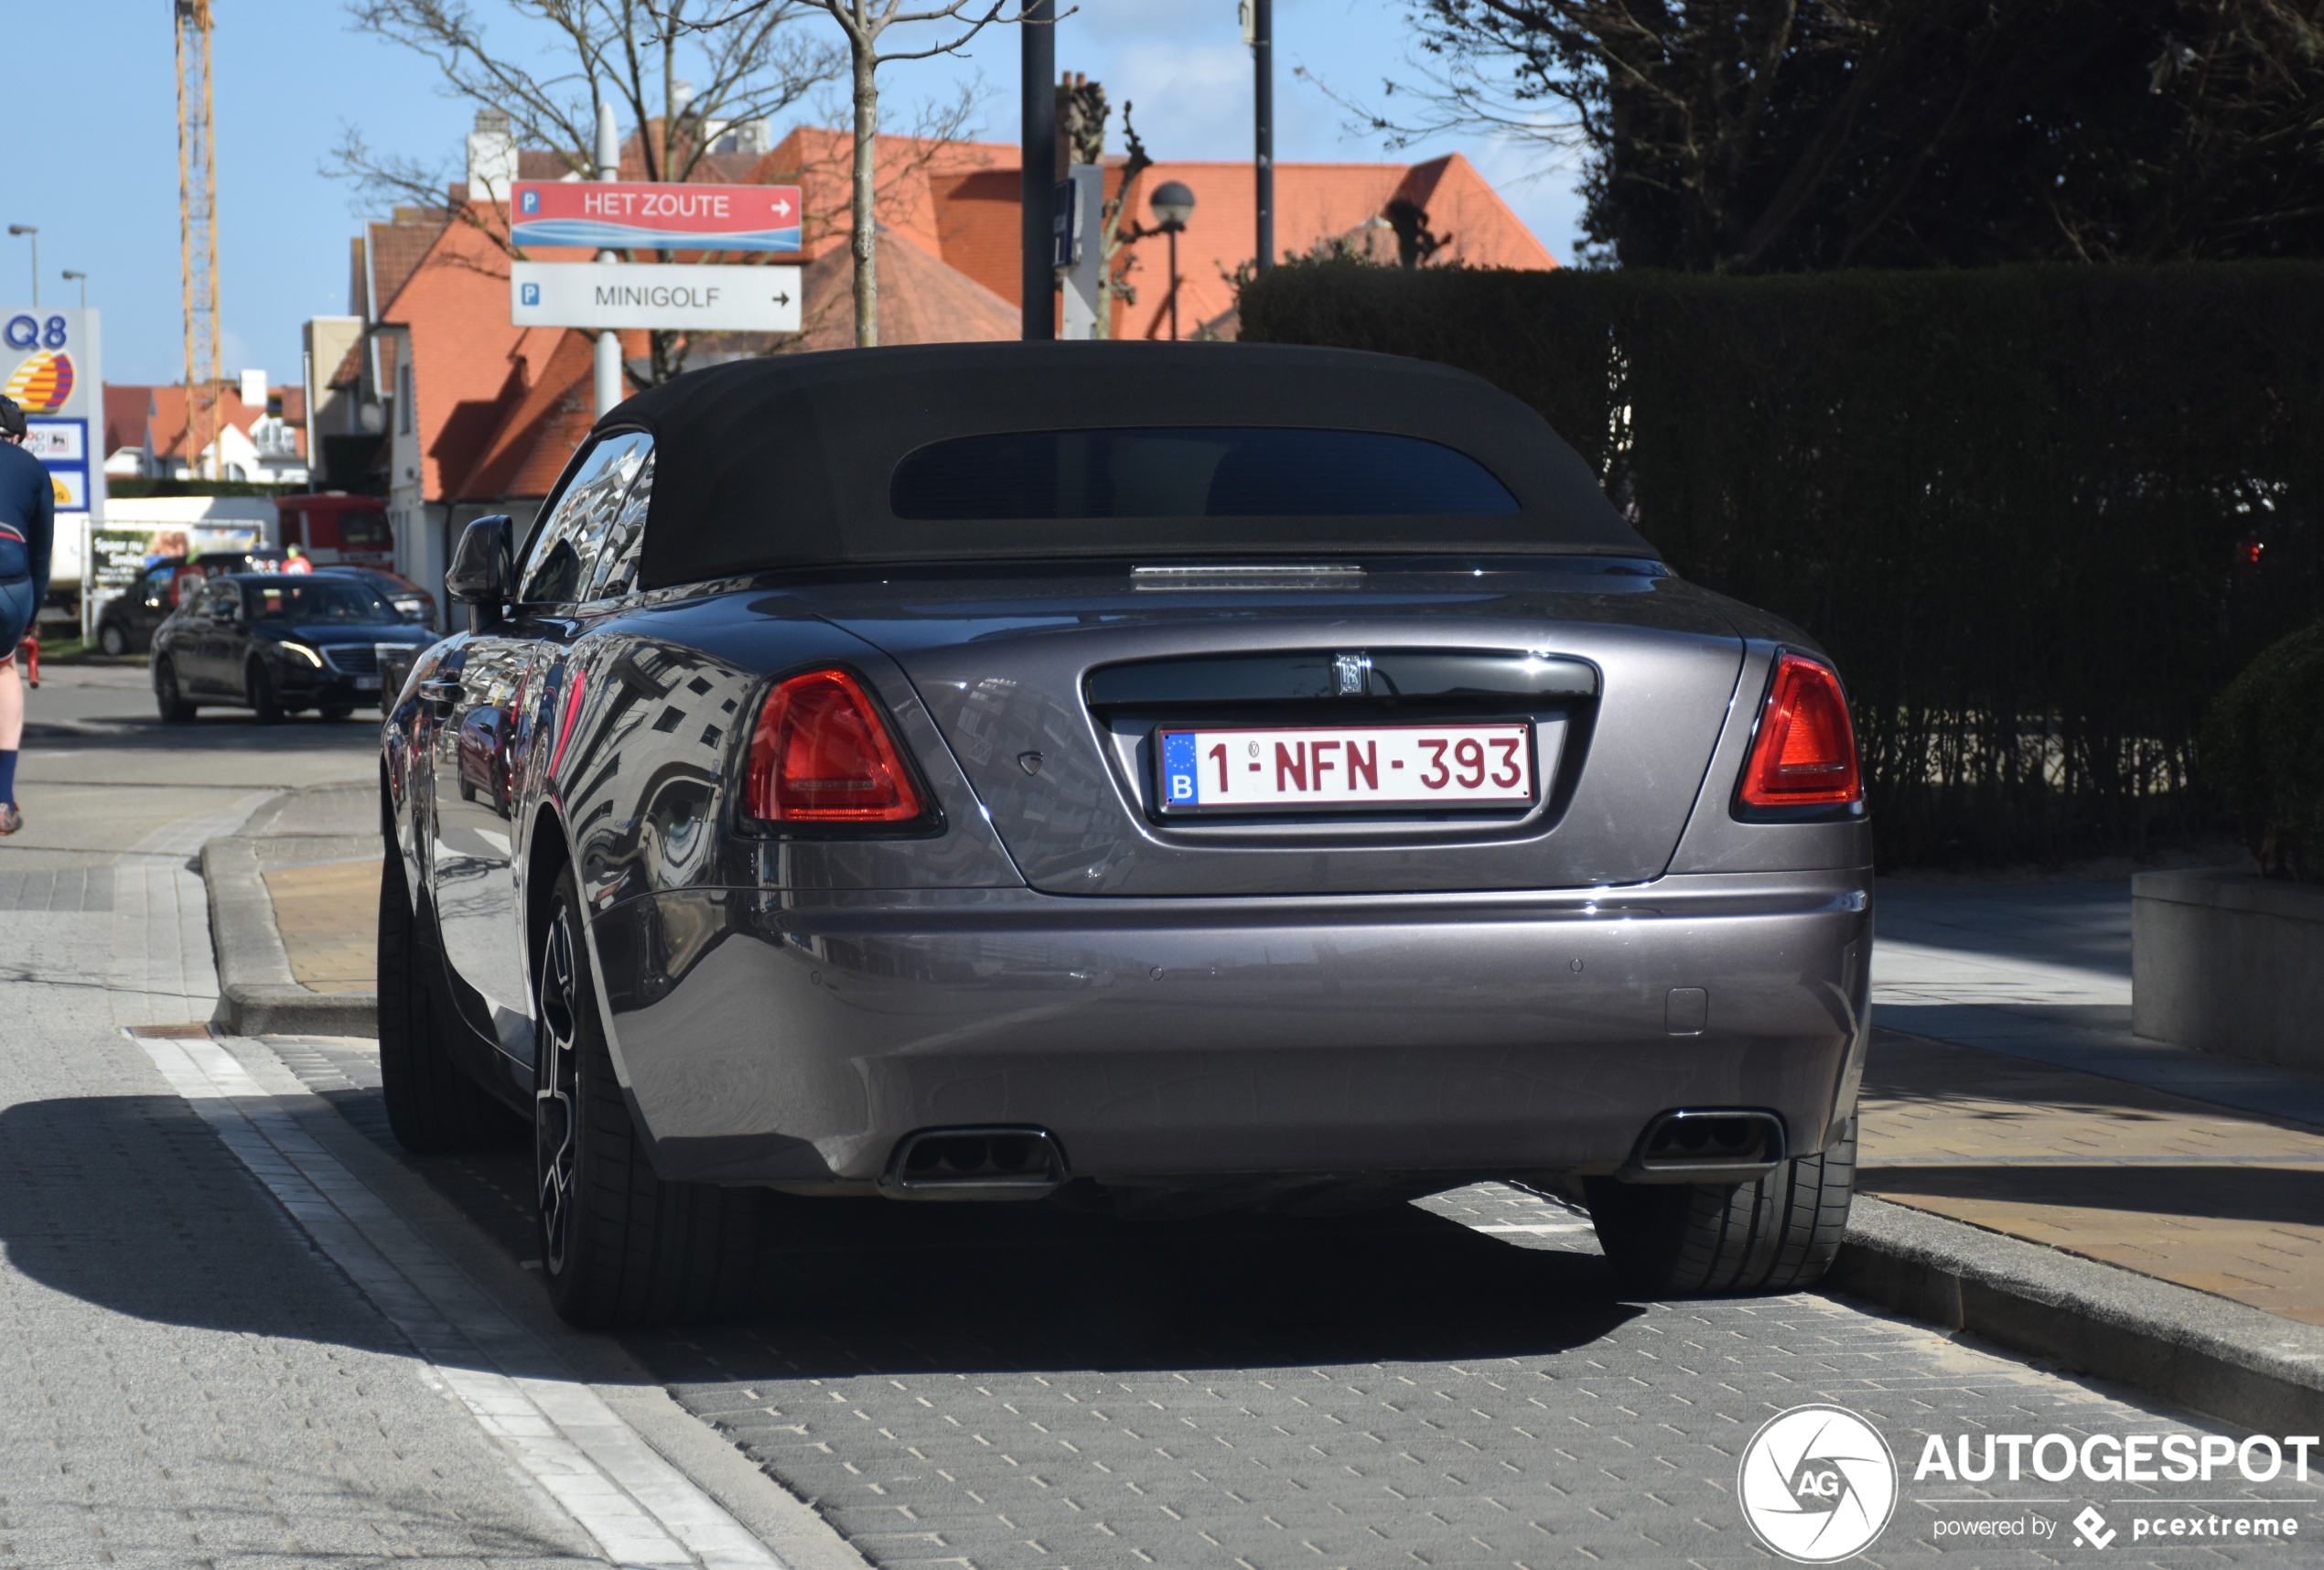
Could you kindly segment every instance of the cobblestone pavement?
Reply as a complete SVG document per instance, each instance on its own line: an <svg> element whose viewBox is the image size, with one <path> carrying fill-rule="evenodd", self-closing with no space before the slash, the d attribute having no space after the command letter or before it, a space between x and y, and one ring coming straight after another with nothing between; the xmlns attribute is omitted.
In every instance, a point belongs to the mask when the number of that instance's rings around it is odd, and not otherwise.
<svg viewBox="0 0 2324 1570"><path fill-rule="evenodd" d="M1619 1298L1584 1219L1559 1202L1501 1185L1479 1185L1381 1215L1300 1221L1229 1218L1132 1224L1023 1209L802 1201L792 1296L762 1320L629 1337L631 1351L879 1566L1314 1566L1775 1564L1744 1528L1734 1497L1740 1448L1764 1420L1794 1404L1835 1402L1872 1419L1906 1468L1895 1520L1866 1562L1908 1565L1941 1549L1975 1565L2049 1563L2074 1554L2071 1519L2087 1505L2119 1517L2131 1498L2188 1492L2137 1485L1913 1482L1927 1436L2232 1432L1824 1295L1642 1307ZM531 1253L522 1156L419 1159L413 1165L509 1249ZM283 1060L380 1138L372 1054L356 1042L279 1042ZM2264 1488L2226 1477L2198 1491L2207 1499L2282 1500L2309 1536L2324 1532L2324 1492L2286 1475ZM2159 1555L2110 1552L2125 1564L2299 1563L2299 1546L2227 1540ZM1936 1537L1938 1521L2036 1518L2057 1529L2048 1552Z"/></svg>

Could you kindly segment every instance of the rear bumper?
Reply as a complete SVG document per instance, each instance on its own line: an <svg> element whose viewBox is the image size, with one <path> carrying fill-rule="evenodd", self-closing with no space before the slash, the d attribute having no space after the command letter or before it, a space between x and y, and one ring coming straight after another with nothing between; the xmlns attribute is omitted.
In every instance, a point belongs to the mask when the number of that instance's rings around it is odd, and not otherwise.
<svg viewBox="0 0 2324 1570"><path fill-rule="evenodd" d="M1821 1150L1862 1069L1871 930L1868 872L1695 876L1601 893L1207 900L1075 899L1014 890L834 895L721 889L641 897L598 914L591 927L618 1066L662 1174L671 1178L855 1187L877 1180L904 1134L937 1125L1038 1125L1058 1138L1074 1177L1138 1183L1243 1175L1617 1170L1654 1113L1676 1107L1762 1107L1781 1116L1791 1152Z"/></svg>

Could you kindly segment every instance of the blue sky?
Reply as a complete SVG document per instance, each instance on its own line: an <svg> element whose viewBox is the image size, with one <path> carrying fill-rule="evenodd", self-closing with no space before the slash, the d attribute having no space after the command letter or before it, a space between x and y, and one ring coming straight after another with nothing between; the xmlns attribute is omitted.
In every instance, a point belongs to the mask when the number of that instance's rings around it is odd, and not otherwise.
<svg viewBox="0 0 2324 1570"><path fill-rule="evenodd" d="M345 310L348 241L360 220L350 190L319 172L344 124L357 125L376 148L450 163L474 108L443 97L425 59L356 31L330 0L214 0L218 188L225 371L264 367L277 382L297 379L300 322ZM168 7L159 0L14 0L5 14L13 156L0 165L0 222L38 224L43 302L73 304L78 291L58 276L66 268L90 273L89 304L104 311L105 379L118 382L173 381L182 373L175 106ZM1058 66L1102 80L1115 105L1130 99L1149 150L1163 158L1242 158L1251 151L1250 64L1237 30L1233 0L1086 0L1059 28ZM1390 156L1376 139L1346 133L1342 112L1292 71L1300 63L1345 90L1367 94L1403 65L1406 30L1397 0L1276 0L1277 156L1286 160L1419 158L1456 150L1469 154L1561 261L1570 255L1578 208L1569 172L1551 167L1540 150L1454 136ZM954 80L980 76L986 93L983 135L1014 139L1017 70L1015 31L993 28L965 61L904 62L883 70L883 96L903 122L913 100L945 96ZM31 293L27 242L0 234L0 306L23 304ZM498 0L470 0L478 16L491 21Z"/></svg>

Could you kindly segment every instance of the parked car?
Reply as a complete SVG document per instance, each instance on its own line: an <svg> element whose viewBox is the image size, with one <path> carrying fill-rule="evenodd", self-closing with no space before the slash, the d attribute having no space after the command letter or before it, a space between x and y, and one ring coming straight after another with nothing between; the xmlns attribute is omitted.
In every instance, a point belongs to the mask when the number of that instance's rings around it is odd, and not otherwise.
<svg viewBox="0 0 2324 1570"><path fill-rule="evenodd" d="M315 573L358 577L384 597L408 619L434 629L438 626L436 599L427 590L399 575L382 568L340 565L326 565L314 567Z"/></svg>
<svg viewBox="0 0 2324 1570"><path fill-rule="evenodd" d="M285 551L269 546L246 551L202 553L189 557L170 558L148 565L130 589L102 606L94 631L100 651L114 656L148 651L158 628L204 580L227 574L276 571L286 558Z"/></svg>
<svg viewBox="0 0 2324 1570"><path fill-rule="evenodd" d="M155 634L152 677L158 713L167 723L189 722L202 706L245 706L264 724L311 708L327 719L343 719L360 704L380 703L382 651L425 646L433 635L407 621L382 597L363 583L319 575L235 574L207 580Z"/></svg>
<svg viewBox="0 0 2324 1570"><path fill-rule="evenodd" d="M1046 1200L1137 1213L1380 1205L1496 1176L1585 1195L1609 1255L1634 1290L1672 1295L1798 1289L1824 1270L1845 1224L1867 1019L1870 836L1845 697L1830 659L1800 629L1676 578L1537 414L1464 372L1383 356L1251 345L974 344L766 359L699 371L629 400L598 421L522 541L498 518L468 525L447 583L479 625L432 648L382 730L382 1078L392 1127L414 1150L502 1140L511 1114L533 1124L543 1276L558 1312L589 1326L698 1312L743 1273L745 1243L820 1198ZM510 772L507 804L476 789L479 736Z"/></svg>

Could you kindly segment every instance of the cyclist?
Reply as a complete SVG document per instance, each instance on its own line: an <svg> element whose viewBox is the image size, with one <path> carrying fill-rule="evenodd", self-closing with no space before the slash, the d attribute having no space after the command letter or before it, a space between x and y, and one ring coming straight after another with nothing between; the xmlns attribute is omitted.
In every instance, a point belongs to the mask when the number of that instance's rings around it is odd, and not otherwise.
<svg viewBox="0 0 2324 1570"><path fill-rule="evenodd" d="M0 394L0 835L12 834L22 827L23 816L16 800L15 777L24 723L24 690L17 668L16 651L33 626L48 587L54 518L54 487L45 465L22 447L29 431L23 412L14 401Z"/></svg>

